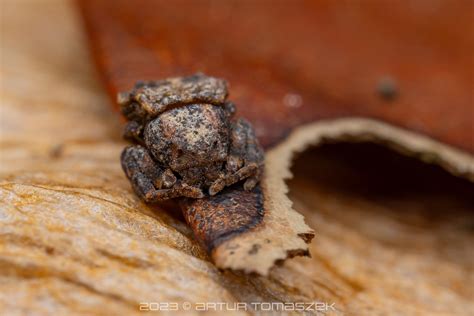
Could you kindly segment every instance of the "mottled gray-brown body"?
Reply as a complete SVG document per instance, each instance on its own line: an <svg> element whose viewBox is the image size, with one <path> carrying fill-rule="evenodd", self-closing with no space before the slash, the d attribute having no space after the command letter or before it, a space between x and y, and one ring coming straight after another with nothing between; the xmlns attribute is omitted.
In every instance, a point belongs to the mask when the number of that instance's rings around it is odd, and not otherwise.
<svg viewBox="0 0 474 316"><path fill-rule="evenodd" d="M118 99L122 112L128 121L123 136L135 144L124 149L121 158L122 166L136 193L147 202L155 202L177 197L202 198L205 194L214 195L226 187L245 179L243 186L247 190L254 188L261 176L263 169L263 151L256 138L251 124L244 119L234 119L235 106L227 100L227 85L223 80L198 74L193 76L141 83L137 83L132 91L120 94Z"/></svg>

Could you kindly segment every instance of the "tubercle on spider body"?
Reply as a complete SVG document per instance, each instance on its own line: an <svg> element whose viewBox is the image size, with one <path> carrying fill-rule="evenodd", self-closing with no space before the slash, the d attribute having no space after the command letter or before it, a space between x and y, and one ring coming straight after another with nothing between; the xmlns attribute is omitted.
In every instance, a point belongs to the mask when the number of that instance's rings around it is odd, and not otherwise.
<svg viewBox="0 0 474 316"><path fill-rule="evenodd" d="M214 196L226 187L242 181L245 190L252 190L260 180L263 171L264 153L255 135L252 125L243 118L234 119L235 105L227 100L227 84L224 80L199 74L190 76L166 79L158 81L138 82L131 91L118 94L118 100L122 113L128 121L124 131L124 138L134 143L122 152L121 159L122 167L134 190L146 202L157 202L172 198L184 197L191 198L201 198L207 195Z"/></svg>

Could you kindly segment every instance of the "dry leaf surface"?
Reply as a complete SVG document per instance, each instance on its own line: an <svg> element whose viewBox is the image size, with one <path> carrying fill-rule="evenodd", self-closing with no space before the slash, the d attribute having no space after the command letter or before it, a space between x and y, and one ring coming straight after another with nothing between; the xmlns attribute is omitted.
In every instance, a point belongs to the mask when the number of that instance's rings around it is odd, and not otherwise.
<svg viewBox="0 0 474 316"><path fill-rule="evenodd" d="M358 192L353 187L366 187L366 180L373 184L377 177L365 179L362 165L347 165L345 149L362 163L374 155L389 163L394 155L375 152L373 148L326 149L307 151L295 162L294 179L290 181L290 198L312 228L317 228L317 237L310 247L313 258L297 258L273 269L268 277L253 277L231 272L219 272L193 238L190 230L177 214L145 206L134 195L120 168L118 156L123 145L117 116L109 108L101 86L96 81L75 10L70 3L61 1L27 1L2 3L2 60L0 168L0 314L10 314L139 314L139 302L253 302L264 301L287 302L334 302L336 309L327 314L467 315L473 310L474 258L471 247L474 241L473 224L473 202L467 193L473 186L439 171L428 170L429 177L452 188L448 190L432 190L420 195L384 196L373 199L366 191ZM419 167L410 170L411 163L406 163L405 174L413 174ZM426 175L414 173L422 179L428 179ZM392 162L400 167L399 160Z"/></svg>

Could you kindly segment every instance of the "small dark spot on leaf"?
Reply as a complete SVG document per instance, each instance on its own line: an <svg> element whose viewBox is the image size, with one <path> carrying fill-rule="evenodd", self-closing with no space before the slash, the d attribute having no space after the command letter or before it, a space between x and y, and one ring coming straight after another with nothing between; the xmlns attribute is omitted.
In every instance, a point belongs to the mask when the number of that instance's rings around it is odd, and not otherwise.
<svg viewBox="0 0 474 316"><path fill-rule="evenodd" d="M249 250L248 254L252 255L256 254L261 247L259 244L253 244L251 249Z"/></svg>
<svg viewBox="0 0 474 316"><path fill-rule="evenodd" d="M391 77L386 76L388 77L382 77L378 82L376 90L378 95L383 99L387 101L391 101L398 97L398 89L396 81Z"/></svg>

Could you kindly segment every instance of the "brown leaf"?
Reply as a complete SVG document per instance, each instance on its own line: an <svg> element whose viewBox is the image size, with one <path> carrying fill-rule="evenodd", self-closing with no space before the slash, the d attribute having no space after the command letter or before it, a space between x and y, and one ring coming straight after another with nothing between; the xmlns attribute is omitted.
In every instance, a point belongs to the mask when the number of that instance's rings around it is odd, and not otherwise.
<svg viewBox="0 0 474 316"><path fill-rule="evenodd" d="M230 99L237 104L238 113L253 122L261 143L267 148L266 171L262 184L263 194L263 219L251 229L244 224L240 229L225 225L232 221L213 214L222 212L223 206L209 201L195 202L206 206L182 209L197 237L210 250L216 266L266 274L275 262L293 254L308 254L306 243L310 241L314 233L291 207L284 180L290 176L288 169L294 154L328 139L367 139L388 145L404 153L419 157L426 162L439 164L455 174L474 179L474 159L463 151L474 152L472 137L472 84L468 81L474 37L466 32L471 23L466 2L444 2L434 11L420 3L420 10L408 10L402 2L348 3L298 1L291 4L280 2L273 4L270 11L266 2L190 1L173 2L165 1L79 1L80 7L91 41L92 51L112 98L120 91L129 89L137 80L149 80L190 74L198 71L224 78L230 82ZM218 248L222 235L231 236ZM221 227L221 234L213 233L213 226ZM446 21L449 31L442 27L438 21ZM253 209L250 200L244 208ZM227 206L230 214L236 212ZM262 250L254 252L254 246Z"/></svg>

